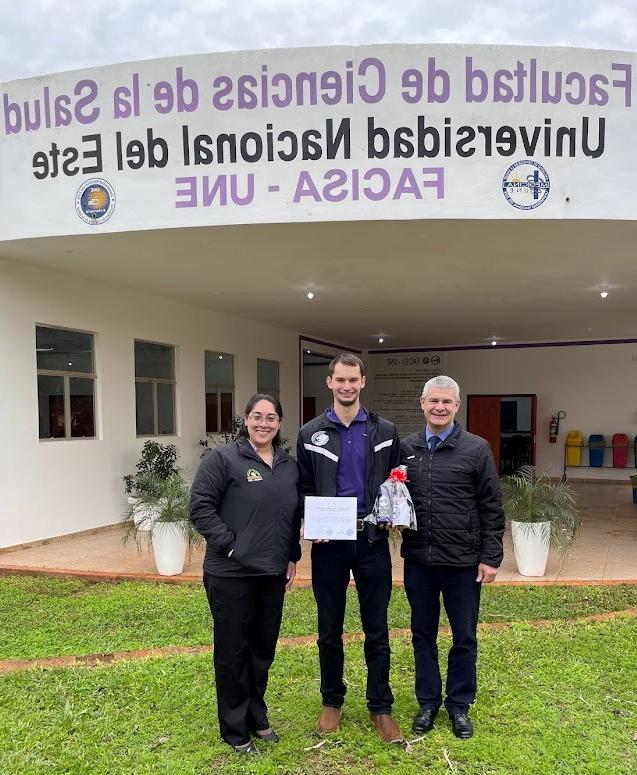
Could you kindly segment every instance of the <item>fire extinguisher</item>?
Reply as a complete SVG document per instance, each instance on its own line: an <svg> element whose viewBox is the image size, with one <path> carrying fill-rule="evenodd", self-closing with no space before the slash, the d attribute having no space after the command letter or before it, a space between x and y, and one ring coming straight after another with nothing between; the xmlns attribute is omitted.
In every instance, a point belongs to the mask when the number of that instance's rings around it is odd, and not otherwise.
<svg viewBox="0 0 637 775"><path fill-rule="evenodd" d="M551 416L549 422L549 441L552 445L556 443L559 432L559 426L560 420L566 418L566 414L564 411L560 411L555 415Z"/></svg>

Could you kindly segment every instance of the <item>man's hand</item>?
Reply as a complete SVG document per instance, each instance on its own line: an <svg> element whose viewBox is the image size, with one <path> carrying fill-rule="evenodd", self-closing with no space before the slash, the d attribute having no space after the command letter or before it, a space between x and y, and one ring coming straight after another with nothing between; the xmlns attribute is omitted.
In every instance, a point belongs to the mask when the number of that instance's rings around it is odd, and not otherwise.
<svg viewBox="0 0 637 775"><path fill-rule="evenodd" d="M478 568L478 572L476 582L486 583L490 583L494 581L498 572L499 568L495 568L488 565L484 563L479 563Z"/></svg>
<svg viewBox="0 0 637 775"><path fill-rule="evenodd" d="M296 562L289 562L286 574L287 581L285 587L286 592L290 590L294 582L296 574Z"/></svg>

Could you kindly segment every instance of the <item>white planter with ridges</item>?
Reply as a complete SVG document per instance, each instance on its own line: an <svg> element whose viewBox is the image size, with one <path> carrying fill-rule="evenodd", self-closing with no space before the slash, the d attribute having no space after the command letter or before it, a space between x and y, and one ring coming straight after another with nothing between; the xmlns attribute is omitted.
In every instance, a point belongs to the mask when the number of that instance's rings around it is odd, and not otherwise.
<svg viewBox="0 0 637 775"><path fill-rule="evenodd" d="M550 522L530 523L511 521L513 545L518 571L522 576L537 577L544 576L548 557L550 528Z"/></svg>
<svg viewBox="0 0 637 775"><path fill-rule="evenodd" d="M152 528L151 537L156 567L159 575L172 576L181 574L185 563L188 541L185 531L181 526L170 523L155 522Z"/></svg>

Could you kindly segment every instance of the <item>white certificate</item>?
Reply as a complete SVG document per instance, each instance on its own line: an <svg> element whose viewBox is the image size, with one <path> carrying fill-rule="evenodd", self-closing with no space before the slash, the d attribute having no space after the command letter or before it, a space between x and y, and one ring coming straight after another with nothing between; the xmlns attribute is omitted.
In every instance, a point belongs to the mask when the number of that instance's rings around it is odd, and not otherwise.
<svg viewBox="0 0 637 775"><path fill-rule="evenodd" d="M355 540L357 531L357 497L327 497L305 496L304 525L304 539Z"/></svg>

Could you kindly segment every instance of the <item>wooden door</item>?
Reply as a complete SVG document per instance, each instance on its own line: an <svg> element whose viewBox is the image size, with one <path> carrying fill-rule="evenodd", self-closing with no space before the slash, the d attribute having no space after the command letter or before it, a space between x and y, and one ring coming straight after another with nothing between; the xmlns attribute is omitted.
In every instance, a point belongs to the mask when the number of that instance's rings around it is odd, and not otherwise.
<svg viewBox="0 0 637 775"><path fill-rule="evenodd" d="M469 396L467 400L467 430L486 439L490 443L498 470L500 463L500 431L501 427L500 414L501 410L500 406L501 400L500 396Z"/></svg>

